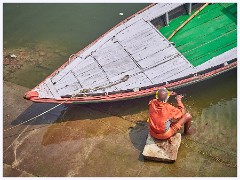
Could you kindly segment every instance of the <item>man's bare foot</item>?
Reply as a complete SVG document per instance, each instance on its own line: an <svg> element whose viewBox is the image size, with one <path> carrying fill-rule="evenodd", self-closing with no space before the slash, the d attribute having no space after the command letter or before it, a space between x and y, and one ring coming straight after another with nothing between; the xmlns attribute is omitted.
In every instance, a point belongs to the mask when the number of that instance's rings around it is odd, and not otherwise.
<svg viewBox="0 0 240 180"><path fill-rule="evenodd" d="M187 132L184 132L185 135L192 135L196 133L196 129L194 128L189 129Z"/></svg>

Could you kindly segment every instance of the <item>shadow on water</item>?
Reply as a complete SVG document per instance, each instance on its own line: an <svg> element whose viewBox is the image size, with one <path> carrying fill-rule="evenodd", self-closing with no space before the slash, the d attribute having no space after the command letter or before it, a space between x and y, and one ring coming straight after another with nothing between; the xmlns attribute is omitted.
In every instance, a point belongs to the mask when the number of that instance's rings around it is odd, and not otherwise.
<svg viewBox="0 0 240 180"><path fill-rule="evenodd" d="M77 140L90 137L99 136L98 131L102 135L117 134L118 132L108 130L105 132L100 132L104 130L104 124L110 124L114 128L118 128L118 124L120 126L124 125L124 131L128 133L128 128L132 126L132 124L140 119L145 121L147 119L141 117L146 114L141 111L147 111L147 104L149 100L149 97L140 99L122 102L102 103L97 104L71 105L61 105L49 112L28 122L24 123L26 121L56 106L57 104L38 103L34 103L29 107L14 120L11 123L11 125L16 126L25 123L19 127L21 127L21 129L31 124L25 132L28 132L37 129L47 127L47 131L43 137L43 145L58 143L64 141L73 140ZM5 138L12 136L16 136L20 133L18 130L4 137ZM131 104L132 108L128 105ZM129 121L126 119L131 119Z"/></svg>
<svg viewBox="0 0 240 180"><path fill-rule="evenodd" d="M144 147L146 143L146 140L148 136L149 131L148 128L148 124L145 120L145 122L140 121L138 122L137 122L135 126L131 128L130 127L129 135L131 142L135 148L139 150L140 152L138 159L139 161L143 162L145 161L143 156L142 154Z"/></svg>
<svg viewBox="0 0 240 180"><path fill-rule="evenodd" d="M136 123L135 127L131 127L129 132L129 136L131 141L135 148L141 151L143 151L144 147L146 143L147 136L149 131L148 130L148 124L145 120L145 122L140 121Z"/></svg>
<svg viewBox="0 0 240 180"><path fill-rule="evenodd" d="M66 108L65 106L60 106L49 112L26 123L23 123L26 121L32 118L37 116L42 113L52 108L58 104L37 103L34 103L29 107L13 121L12 121L11 125L18 125L22 123L26 124L24 125L29 125L29 124L33 125L50 124L54 123L62 114Z"/></svg>

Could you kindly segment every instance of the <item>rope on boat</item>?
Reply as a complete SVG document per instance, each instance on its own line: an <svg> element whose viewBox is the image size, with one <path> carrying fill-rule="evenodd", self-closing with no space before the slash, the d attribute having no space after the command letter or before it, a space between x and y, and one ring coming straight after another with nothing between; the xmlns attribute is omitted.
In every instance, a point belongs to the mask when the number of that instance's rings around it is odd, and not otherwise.
<svg viewBox="0 0 240 180"><path fill-rule="evenodd" d="M185 21L184 22L183 24L182 24L174 31L173 32L167 39L169 40L182 28L192 19L203 9L210 3L207 3L205 4L198 10L193 14Z"/></svg>
<svg viewBox="0 0 240 180"><path fill-rule="evenodd" d="M98 86L93 88L83 89L81 90L76 94L72 96L77 97L78 95L82 95L87 96L88 94L88 93L99 90L103 90L105 89L113 86L119 84L128 80L130 76L129 75L125 75L124 77L116 81L106 84L102 85L103 86ZM68 96L72 97L71 95L65 95L60 97L70 97ZM106 92L106 96L108 93L109 92Z"/></svg>

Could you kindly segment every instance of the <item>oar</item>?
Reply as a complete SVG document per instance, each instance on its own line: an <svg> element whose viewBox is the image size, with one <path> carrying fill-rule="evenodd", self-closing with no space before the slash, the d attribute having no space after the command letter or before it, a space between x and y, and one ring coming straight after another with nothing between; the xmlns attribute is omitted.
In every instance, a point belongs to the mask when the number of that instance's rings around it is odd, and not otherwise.
<svg viewBox="0 0 240 180"><path fill-rule="evenodd" d="M174 31L173 32L167 39L169 40L183 27L192 19L203 9L210 3L207 3L205 4L198 10L193 14L182 24Z"/></svg>

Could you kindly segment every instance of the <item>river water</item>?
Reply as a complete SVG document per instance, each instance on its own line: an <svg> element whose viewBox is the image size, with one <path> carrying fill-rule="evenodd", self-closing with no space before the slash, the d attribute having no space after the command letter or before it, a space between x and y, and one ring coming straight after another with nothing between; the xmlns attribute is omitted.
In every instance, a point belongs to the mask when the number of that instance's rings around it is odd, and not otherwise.
<svg viewBox="0 0 240 180"><path fill-rule="evenodd" d="M10 69L8 65L4 66L4 80L12 82L25 87L32 88L42 81L43 79L66 61L70 55L79 51L119 22L146 6L148 4L49 4L15 4L5 4L3 6L3 33L4 55L12 53L21 58ZM177 92L185 95L183 101L186 106L188 111L193 115L193 126L198 130L194 135L182 139L182 144L179 163L183 163L186 168L201 165L198 176L237 176L237 170L236 166L237 158L237 71L235 70L210 80L176 90ZM111 103L103 103L102 107L92 104L87 106L93 109L122 117L137 123L129 132L129 135L135 147L141 149L143 145L139 138L146 135L146 125L145 121L148 115L147 103L152 97L148 97L135 100ZM69 110L71 113L65 113L65 119L78 113L78 109L75 107ZM197 161L201 158L201 164L197 163L185 163L188 161ZM179 175L183 176L192 176L186 172ZM147 162L146 166L154 166L152 162ZM177 165L176 164L171 167L173 172ZM186 155L186 152L195 152L191 154ZM175 103L174 99L170 99L170 102Z"/></svg>

